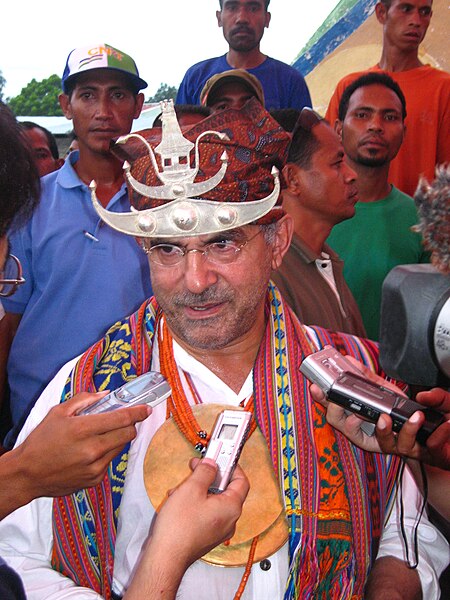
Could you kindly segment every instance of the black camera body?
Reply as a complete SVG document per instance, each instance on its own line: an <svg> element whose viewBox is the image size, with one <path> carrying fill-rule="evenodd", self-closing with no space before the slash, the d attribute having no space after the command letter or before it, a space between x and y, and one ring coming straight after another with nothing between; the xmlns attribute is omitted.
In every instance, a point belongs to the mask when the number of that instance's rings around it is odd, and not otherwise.
<svg viewBox="0 0 450 600"><path fill-rule="evenodd" d="M388 375L411 385L448 388L450 384L450 275L444 275L431 265L425 264L399 265L392 269L384 281L382 291L379 350L381 366Z"/></svg>

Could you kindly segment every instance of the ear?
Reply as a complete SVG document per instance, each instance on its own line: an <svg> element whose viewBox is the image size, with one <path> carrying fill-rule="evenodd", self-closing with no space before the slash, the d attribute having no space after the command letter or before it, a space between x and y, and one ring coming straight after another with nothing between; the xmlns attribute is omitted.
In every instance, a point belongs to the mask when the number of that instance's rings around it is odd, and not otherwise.
<svg viewBox="0 0 450 600"><path fill-rule="evenodd" d="M342 142L342 136L343 122L338 119L336 119L334 126L334 128L336 132L339 136Z"/></svg>
<svg viewBox="0 0 450 600"><path fill-rule="evenodd" d="M60 106L64 114L67 119L72 120L73 116L72 114L69 96L63 93L61 93L58 98L59 100Z"/></svg>
<svg viewBox="0 0 450 600"><path fill-rule="evenodd" d="M268 28L271 20L271 14L270 12L266 12L265 21L265 28Z"/></svg>
<svg viewBox="0 0 450 600"><path fill-rule="evenodd" d="M384 25L386 21L387 13L388 11L386 7L383 3L379 2L378 1L375 7L375 11L376 17L379 23Z"/></svg>
<svg viewBox="0 0 450 600"><path fill-rule="evenodd" d="M282 172L286 185L288 191L296 196L299 192L301 184L300 170L298 166L293 163L287 163L283 168Z"/></svg>
<svg viewBox="0 0 450 600"><path fill-rule="evenodd" d="M55 161L56 169L58 169L63 166L64 162L65 162L63 158L59 158Z"/></svg>
<svg viewBox="0 0 450 600"><path fill-rule="evenodd" d="M293 233L293 220L290 214L286 214L279 220L274 242L272 248L272 261L271 263L272 269L277 269L281 266L282 260L289 248Z"/></svg>
<svg viewBox="0 0 450 600"><path fill-rule="evenodd" d="M144 95L143 93L139 93L136 97L136 103L135 110L133 118L136 119L140 116L142 108L144 101Z"/></svg>
<svg viewBox="0 0 450 600"><path fill-rule="evenodd" d="M222 26L221 11L217 10L216 13L217 22L219 27L223 27Z"/></svg>

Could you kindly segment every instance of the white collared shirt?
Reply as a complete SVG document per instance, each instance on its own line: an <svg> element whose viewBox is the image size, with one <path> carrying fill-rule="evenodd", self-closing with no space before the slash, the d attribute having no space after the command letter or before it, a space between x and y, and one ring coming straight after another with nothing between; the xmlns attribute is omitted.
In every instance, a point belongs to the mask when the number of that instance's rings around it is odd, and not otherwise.
<svg viewBox="0 0 450 600"><path fill-rule="evenodd" d="M86 600L101 597L92 590L75 586L74 582L51 569L50 560L52 545L52 498L40 498L17 510L0 523L0 555L22 576L28 600ZM165 402L156 407L148 419L137 425L138 434L130 448L127 474L118 524L113 585L114 591L121 594L127 587L155 513L146 493L143 480L143 462L150 440L165 420L166 409ZM223 568L197 561L186 571L177 598L184 600L227 600L233 597L240 583L244 568ZM202 402L237 405L252 393L252 372L248 376L238 395L207 368L174 343L175 359L180 368L189 373ZM423 517L419 529L420 561L418 571L421 578L424 599L431 600L439 597L438 575L449 562L449 546L438 531ZM288 571L288 554L286 545L269 558L271 566L269 570L262 570L258 563L254 564L242 599L247 600L275 600L283 598ZM77 358L63 367L45 390L35 406L20 436L18 444L41 421L51 407L58 403L67 377ZM398 507L394 507L384 531L378 556L392 555L398 558L405 557L400 531ZM410 537L422 498L409 472L405 471L403 494L405 499L405 526ZM157 346L154 346L152 368L157 370L159 365Z"/></svg>

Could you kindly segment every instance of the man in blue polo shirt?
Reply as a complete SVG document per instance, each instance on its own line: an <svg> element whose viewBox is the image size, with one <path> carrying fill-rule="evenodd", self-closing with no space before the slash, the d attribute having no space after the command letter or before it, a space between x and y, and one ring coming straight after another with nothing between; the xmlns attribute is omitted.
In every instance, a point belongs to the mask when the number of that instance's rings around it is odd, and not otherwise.
<svg viewBox="0 0 450 600"><path fill-rule="evenodd" d="M134 311L151 293L148 265L145 254L134 240L103 225L92 205L89 184L94 179L97 184L97 193L103 205L116 212L129 212L129 202L121 162L111 154L109 148L111 140L130 132L133 122L140 114L144 98L139 91L148 85L140 78L135 62L130 56L106 44L74 49L69 55L62 79L63 92L60 96L60 103L65 116L72 121L79 143L79 151L72 153L61 169L41 178L42 192L39 206L28 223L11 237L12 252L22 263L26 282L13 297L2 300L7 315L0 321L0 345L6 352L10 348L7 370L10 393L10 406L13 428L5 438L4 446L10 448L23 421L47 383L62 365L100 337L112 323ZM6 367L3 360L0 371Z"/></svg>
<svg viewBox="0 0 450 600"><path fill-rule="evenodd" d="M190 67L181 82L176 99L176 104L199 104L201 91L207 80L214 74L236 68L245 69L258 78L264 89L265 105L268 110L284 108L295 108L300 109L306 106L311 107L311 100L308 88L302 75L294 68L282 62L267 56L260 51L260 43L265 29L269 26L271 15L268 11L269 0L219 0L220 8L216 13L218 24L223 30L223 34L229 46L227 54L200 62Z"/></svg>

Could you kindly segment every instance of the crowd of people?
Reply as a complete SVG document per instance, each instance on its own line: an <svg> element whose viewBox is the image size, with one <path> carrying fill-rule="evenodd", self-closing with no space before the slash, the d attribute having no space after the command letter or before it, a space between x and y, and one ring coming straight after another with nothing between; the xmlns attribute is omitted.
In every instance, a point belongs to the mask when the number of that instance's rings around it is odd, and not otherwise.
<svg viewBox="0 0 450 600"><path fill-rule="evenodd" d="M107 44L75 48L68 56L62 74L61 109L73 125L75 148L62 160L50 132L31 122L19 123L6 105L0 104L0 391L8 421L0 462L0 595L2 599L213 600L226 599L440 599L440 576L450 562L449 542L425 510L427 502L445 519L450 519L450 392L440 387L418 391L386 376L380 364L378 342L382 283L395 265L426 263L431 259L415 226L419 218L412 195L422 174L432 180L436 166L450 162L450 74L420 63L417 52L432 18L432 0L378 0L375 11L384 33L381 61L367 72L350 74L336 88L325 117L315 112L306 82L297 70L262 53L260 43L270 21L269 0L218 0L217 21L229 46L227 54L189 67L174 101L165 100L151 130L129 133L143 106L146 85L132 56ZM364 377L443 413L442 422L423 445L417 438L425 413L417 410L396 433L390 416L382 414L370 436L361 418L328 401L321 389L307 380L299 368L303 358L330 345L346 356ZM218 468L215 460L202 459L215 417L225 408L254 414L242 460L222 495L209 492ZM99 414L78 414L108 393L150 370L161 372L171 387L170 397L152 408L144 404Z"/></svg>

